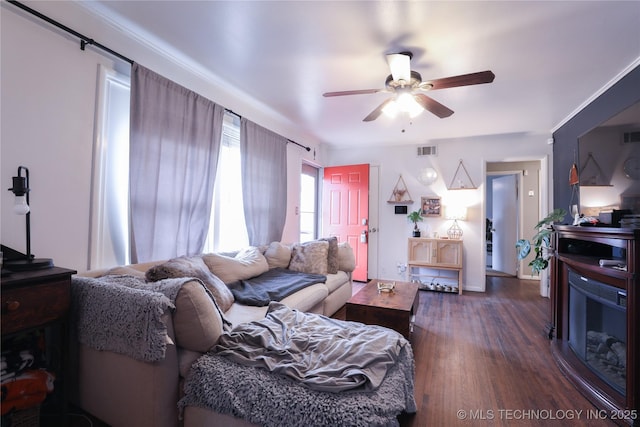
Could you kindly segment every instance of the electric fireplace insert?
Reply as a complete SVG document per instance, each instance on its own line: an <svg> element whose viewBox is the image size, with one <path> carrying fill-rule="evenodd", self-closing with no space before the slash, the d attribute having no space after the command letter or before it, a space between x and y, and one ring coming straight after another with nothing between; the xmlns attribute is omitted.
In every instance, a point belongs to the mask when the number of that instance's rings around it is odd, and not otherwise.
<svg viewBox="0 0 640 427"><path fill-rule="evenodd" d="M627 369L627 294L625 290L600 282L569 269L568 273L569 289L568 313L569 327L568 342L571 349L586 365L593 372L604 381L624 396L626 395Z"/></svg>

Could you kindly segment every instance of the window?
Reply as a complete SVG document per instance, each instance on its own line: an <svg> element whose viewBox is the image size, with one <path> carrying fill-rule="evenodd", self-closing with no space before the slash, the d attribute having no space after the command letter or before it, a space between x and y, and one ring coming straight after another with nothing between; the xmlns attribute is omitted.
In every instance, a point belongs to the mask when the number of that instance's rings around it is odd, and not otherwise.
<svg viewBox="0 0 640 427"><path fill-rule="evenodd" d="M207 238L203 252L221 252L238 250L248 245L248 235L246 229L243 205L240 148L240 118L232 113L226 113L224 117L220 155L217 168L216 179L211 217Z"/></svg>
<svg viewBox="0 0 640 427"><path fill-rule="evenodd" d="M129 219L128 211L129 189L129 122L130 100L130 77L116 72L105 67L100 67L96 121L97 120L94 148L94 160L92 190L91 221L89 269L126 264L130 262Z"/></svg>
<svg viewBox="0 0 640 427"><path fill-rule="evenodd" d="M92 194L89 269L103 268L130 263L129 194L129 130L130 108L130 77L102 67L100 71L99 92L97 107L96 139L94 149L93 187ZM244 218L242 196L240 152L240 118L228 112L224 118L221 148L217 171L210 224L203 252L220 252L237 250L248 245L248 238Z"/></svg>
<svg viewBox="0 0 640 427"><path fill-rule="evenodd" d="M300 242L304 242L316 239L317 237L318 220L317 216L318 196L318 168L304 163L302 164L301 179L300 214Z"/></svg>

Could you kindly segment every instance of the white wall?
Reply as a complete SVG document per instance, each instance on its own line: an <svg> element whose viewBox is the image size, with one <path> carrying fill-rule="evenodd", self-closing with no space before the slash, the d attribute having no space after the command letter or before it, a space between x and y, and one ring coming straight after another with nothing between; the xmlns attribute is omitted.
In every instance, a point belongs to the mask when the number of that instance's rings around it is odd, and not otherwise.
<svg viewBox="0 0 640 427"><path fill-rule="evenodd" d="M418 145L437 145L438 155L422 157L416 156L416 145L407 146L333 149L326 147L323 156L327 164L336 165L367 163L380 166L379 195L379 224L370 224L379 229L377 236L379 240L378 267L380 279L407 280L406 273L399 273L397 263L407 263L407 238L411 236L412 224L407 221L406 215L396 215L392 204L387 203L399 176L402 175L414 203L408 207L409 211L418 209L421 196L439 196L445 209L448 203L461 203L467 206L467 221L458 223L463 230L464 250L464 289L468 291L485 291L485 252L483 248L485 227L484 202L485 162L532 160L540 160L551 154L551 146L547 144L548 135L530 135L512 134L450 140L428 140ZM461 159L477 189L448 190ZM444 236L451 223L443 216L439 218L426 218L419 224L424 236L436 232ZM439 178L433 185L425 186L416 179L421 169L429 166L436 168Z"/></svg>
<svg viewBox="0 0 640 427"><path fill-rule="evenodd" d="M91 50L80 51L79 41L24 13L6 2L0 4L1 79L0 188L0 215L1 219L0 240L2 244L25 252L25 219L12 213L13 194L5 189L11 187L11 177L16 175L18 166L26 166L30 170L32 251L36 256L53 258L55 265L86 271L89 243L90 196L94 133L94 118L98 65L103 64L129 70L128 64ZM278 121L267 113L262 113L253 106L240 103L227 91L215 87L206 77L167 59L97 21L74 2L28 2L31 7L137 61L159 73L268 128L298 142L313 147L309 153L293 144L288 145L288 173L290 186L286 189L288 197L287 220L283 240L296 242L298 234L299 177L302 158L313 160L319 144Z"/></svg>
<svg viewBox="0 0 640 427"><path fill-rule="evenodd" d="M11 5L3 1L0 5L1 41L1 89L0 180L1 188L9 188L19 165L27 166L31 172L32 250L37 256L53 258L56 264L81 271L86 269L88 252L91 167L94 133L94 117L98 64L113 65L113 59L90 50L80 51L78 41L19 11ZM259 106L242 102L234 88L221 87L207 75L180 62L172 60L97 20L74 2L27 2L30 6L122 53L159 73L272 130L312 148L309 153L290 143L288 149L288 162L287 218L283 241L292 242L298 240L299 173L302 160L306 159L323 166L362 163L378 164L380 172L379 218L379 273L382 278L401 279L396 267L397 262L406 262L406 239L410 234L411 226L404 215L394 215L393 206L386 203L398 178L402 174L415 201L424 195L439 195L445 206L453 197L462 197L469 203L468 220L462 224L465 242L465 289L484 291L484 262L482 246L484 229L484 162L539 159L551 154L551 146L546 144L549 135L503 135L462 140L425 141L419 145L438 145L439 155L433 158L416 158L414 146L334 150L305 135L298 134L295 126ZM21 250L25 249L24 218L12 214L13 194L3 189L0 198L0 239L3 244ZM478 190L446 191L461 157ZM438 170L440 179L427 189L416 178L420 169L430 164ZM445 233L449 225L444 218L430 218L420 224L423 230ZM117 67L127 69L129 65L116 60Z"/></svg>

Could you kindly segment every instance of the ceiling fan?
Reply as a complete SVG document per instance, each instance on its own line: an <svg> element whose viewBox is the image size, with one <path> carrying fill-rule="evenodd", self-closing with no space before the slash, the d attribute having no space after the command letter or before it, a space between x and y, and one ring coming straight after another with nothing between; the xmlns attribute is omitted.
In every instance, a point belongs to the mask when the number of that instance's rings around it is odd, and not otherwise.
<svg viewBox="0 0 640 427"><path fill-rule="evenodd" d="M386 92L394 93L394 96L386 100L362 120L366 122L376 120L383 111L393 114L399 110L407 112L413 118L424 110L428 111L441 118L448 117L453 114L452 110L421 92L426 91L471 85L489 83L493 82L495 75L490 71L485 71L437 79L422 82L421 76L418 72L411 70L410 61L413 55L410 51L386 55L387 60L391 73L386 79L385 88L329 92L322 95L328 97Z"/></svg>

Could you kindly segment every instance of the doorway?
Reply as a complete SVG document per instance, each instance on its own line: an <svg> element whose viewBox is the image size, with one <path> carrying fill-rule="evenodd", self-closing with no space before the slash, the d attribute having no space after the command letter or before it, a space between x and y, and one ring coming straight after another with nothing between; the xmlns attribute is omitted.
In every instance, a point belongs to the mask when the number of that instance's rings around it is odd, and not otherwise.
<svg viewBox="0 0 640 427"><path fill-rule="evenodd" d="M348 242L354 251L355 261L355 269L352 274L353 280L365 282L368 280L368 251L369 229L369 180L370 168L369 164L352 165L328 167L324 168L323 178L322 227L324 236L337 236L339 242Z"/></svg>
<svg viewBox="0 0 640 427"><path fill-rule="evenodd" d="M488 172L486 179L487 196L486 194L487 205L485 222L486 228L486 265L487 275L496 276L505 276L514 277L517 273L517 254L515 250L515 243L518 237L518 227L520 215L519 191L521 170L516 172Z"/></svg>
<svg viewBox="0 0 640 427"><path fill-rule="evenodd" d="M543 169L547 164L541 160L526 160L524 161L502 162L486 162L485 191L485 211L486 231L485 235L486 271L486 276L516 276L520 278L541 278L532 276L530 269L524 262L518 261L515 243L519 238L530 238L540 217L541 205L547 193L541 194L544 173ZM493 181L504 176L516 176L516 197L510 202L515 206L501 208L513 213L508 214L510 219L516 219L515 223L506 223L507 225L496 224L494 220L493 204L494 198ZM497 250L496 244L497 232L504 236L502 250ZM511 270L504 268L505 265L514 266ZM502 230L501 227L510 227L509 230Z"/></svg>

